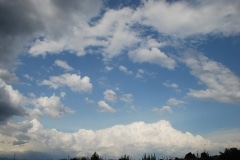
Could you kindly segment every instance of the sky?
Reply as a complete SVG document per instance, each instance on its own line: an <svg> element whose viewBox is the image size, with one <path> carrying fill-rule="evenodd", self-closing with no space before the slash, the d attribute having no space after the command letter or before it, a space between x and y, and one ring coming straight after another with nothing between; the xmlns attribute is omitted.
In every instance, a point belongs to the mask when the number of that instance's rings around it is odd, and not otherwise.
<svg viewBox="0 0 240 160"><path fill-rule="evenodd" d="M0 0L0 140L0 156L12 157L16 153L16 158L35 159L50 158L54 159L65 158L69 156L91 156L95 151L103 157L110 158L118 158L125 154L135 157L141 157L144 153L155 154L161 156L174 156L183 157L187 152L200 153L205 150L212 155L231 147L240 148L240 63L240 0L148 0L119 1L102 0L34 0L16 1Z"/></svg>

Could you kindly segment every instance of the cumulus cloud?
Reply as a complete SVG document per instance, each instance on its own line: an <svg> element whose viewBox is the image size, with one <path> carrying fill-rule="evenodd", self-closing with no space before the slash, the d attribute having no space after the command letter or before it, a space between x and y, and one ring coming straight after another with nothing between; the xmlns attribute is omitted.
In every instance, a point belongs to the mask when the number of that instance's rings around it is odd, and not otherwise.
<svg viewBox="0 0 240 160"><path fill-rule="evenodd" d="M98 106L100 107L100 112L115 112L117 111L104 101L103 100L98 102Z"/></svg>
<svg viewBox="0 0 240 160"><path fill-rule="evenodd" d="M78 55L85 55L85 49L89 46L93 46L100 47L104 57L110 59L120 54L123 50L139 44L139 36L142 39L150 39L141 37L141 31L135 28L136 24L142 26L148 26L155 29L160 33L171 37L186 38L193 35L212 34L235 35L240 32L240 21L238 18L240 14L239 10L240 6L238 0L231 0L231 2L219 1L210 1L205 0L195 3L187 1L176 1L172 3L165 1L145 1L136 9L126 7L116 10L110 9L103 13L99 20L91 22L90 19L98 14L102 6L101 1L96 2L92 0L77 1L73 0L67 3L60 1L34 1L28 0L24 2L18 0L13 3L6 0L0 1L1 15L7 15L0 18L3 23L0 28L1 41L2 46L0 52L1 67L5 68L10 62L12 58L16 56L32 37L42 37L30 43L29 54L34 55L45 55L51 53L57 53L65 50L72 51ZM143 62L143 51L151 55L144 61L149 61L171 69L175 66L174 61L161 51L155 49L161 48L159 44L156 40L145 40L150 42L144 45L143 49L132 55L134 61ZM138 57L134 60L134 55ZM151 57L157 58L155 61Z"/></svg>
<svg viewBox="0 0 240 160"><path fill-rule="evenodd" d="M66 61L59 60L55 60L54 64L59 67L62 68L67 71L72 71L73 69L71 66L70 67Z"/></svg>
<svg viewBox="0 0 240 160"><path fill-rule="evenodd" d="M218 153L220 148L222 151L225 147L234 146L239 147L240 141L238 134L240 130L220 131L205 136L210 139L207 139L200 135L195 135L189 132L182 132L174 128L169 121L163 120L153 123L135 122L125 125L116 125L105 129L97 130L92 130L80 129L76 132L68 133L61 132L55 129L46 129L36 118L30 121L18 122L9 122L4 126L0 126L0 136L5 141L0 146L7 147L9 153L15 153L15 148L11 146L21 144L21 150L27 153L33 150L37 150L46 154L53 153L66 152L71 153L72 156L88 156L96 151L103 157L111 157L118 158L124 154L128 154L134 157L142 156L143 153L161 153L165 155L178 156L182 157L184 155L189 152L195 153L204 149L213 152ZM226 136L229 137L228 142L222 141Z"/></svg>
<svg viewBox="0 0 240 160"><path fill-rule="evenodd" d="M206 86L206 89L199 90L191 89L189 90L188 95L192 97L201 99L206 100L212 100L220 102L229 103L240 103L240 78L237 76L229 69L222 64L208 58L202 54L200 53L194 53L194 51L189 51L189 52L185 54L183 60L186 65L190 68L191 72L192 75L198 78L201 83L205 86Z"/></svg>
<svg viewBox="0 0 240 160"><path fill-rule="evenodd" d="M152 110L152 111L160 115L167 113L172 113L172 110L170 106L164 106L160 108L154 107Z"/></svg>
<svg viewBox="0 0 240 160"><path fill-rule="evenodd" d="M24 134L13 132L14 133L12 141L17 139L27 143L20 147L26 152L31 146L34 149L43 150L47 153L55 149L59 152L63 151L67 151L78 156L86 155L90 155L96 150L102 157L114 157L116 158L124 154L128 154L135 157L140 155L141 157L143 153L164 153L165 155L182 156L190 151L194 152L205 149L209 149L213 144L208 140L199 135L194 135L188 132L184 133L178 130L174 129L172 125L167 121L163 120L153 123L136 122L125 125L116 125L109 128L94 131L92 130L81 129L76 132L70 133L64 133L54 129L46 129L37 119L28 122L29 125L24 133ZM0 133L4 129L0 127ZM10 151L15 150L10 148ZM6 128L10 128L7 125ZM33 145L37 143L39 145Z"/></svg>
<svg viewBox="0 0 240 160"><path fill-rule="evenodd" d="M127 74L132 74L133 72L127 69L128 68L122 65L120 65L119 68L119 70Z"/></svg>
<svg viewBox="0 0 240 160"><path fill-rule="evenodd" d="M184 101L174 98L170 98L167 100L167 104L170 105L180 105L186 103Z"/></svg>
<svg viewBox="0 0 240 160"><path fill-rule="evenodd" d="M11 85L9 85L4 82L0 79L0 123L3 123L13 116L26 116L27 114L25 106L27 104L26 99L18 90L14 90Z"/></svg>
<svg viewBox="0 0 240 160"><path fill-rule="evenodd" d="M163 52L161 51L157 48L145 49L147 48L142 48L129 52L129 57L135 62L140 62L138 63L146 62L159 65L160 66L170 69L174 69L176 65L176 63L174 59L168 56Z"/></svg>
<svg viewBox="0 0 240 160"><path fill-rule="evenodd" d="M0 67L4 68L8 67L12 64L13 60L24 48L29 41L32 40L33 36L43 35L47 35L51 37L53 43L53 39L57 39L62 36L62 32L72 28L68 26L74 26L81 20L87 21L98 13L101 7L101 1L96 2L91 0L78 1L72 0L67 3L63 1L37 1L27 0L23 2L18 0L11 2L7 0L2 0L0 3L0 14L5 16L1 16L0 21L3 23L0 27L0 45L1 43L0 52ZM34 53L37 53L36 48ZM41 9L44 8L44 10Z"/></svg>
<svg viewBox="0 0 240 160"><path fill-rule="evenodd" d="M74 111L68 107L64 106L61 102L61 98L54 95L50 96L52 97L40 97L33 101L33 104L38 108L41 110L43 110L44 114L49 115L51 117L57 118L62 116L63 115L67 113L71 113L70 114L74 113Z"/></svg>
<svg viewBox="0 0 240 160"><path fill-rule="evenodd" d="M67 73L59 76L52 76L48 79L50 80L43 80L41 84L42 85L47 85L54 89L67 86L68 87L73 91L78 92L91 92L92 88L92 83L91 85L90 78L87 76L85 76L81 78L81 76L76 74L71 74Z"/></svg>
<svg viewBox="0 0 240 160"><path fill-rule="evenodd" d="M112 90L108 90L110 89L106 90L103 94L104 94L104 99L110 102L116 102L118 98L116 92Z"/></svg>

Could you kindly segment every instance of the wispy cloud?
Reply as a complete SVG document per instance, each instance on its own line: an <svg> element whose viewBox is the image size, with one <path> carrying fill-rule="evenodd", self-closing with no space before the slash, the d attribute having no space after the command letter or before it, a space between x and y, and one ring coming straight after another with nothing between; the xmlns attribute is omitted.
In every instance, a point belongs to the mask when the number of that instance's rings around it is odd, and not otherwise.
<svg viewBox="0 0 240 160"><path fill-rule="evenodd" d="M71 66L70 67L66 61L59 60L55 60L54 64L59 67L62 68L67 71L72 71L73 69Z"/></svg>
<svg viewBox="0 0 240 160"><path fill-rule="evenodd" d="M159 108L155 107L152 109L152 111L160 115L164 114L165 113L172 113L172 110L170 106L163 106Z"/></svg>
<svg viewBox="0 0 240 160"><path fill-rule="evenodd" d="M119 68L119 70L127 74L132 74L133 72L129 70L128 69L128 68L122 65L120 65Z"/></svg>
<svg viewBox="0 0 240 160"><path fill-rule="evenodd" d="M190 88L188 94L188 96L205 100L212 100L220 102L229 103L239 103L240 101L240 78L235 75L232 71L222 64L218 62L212 60L200 53L195 53L195 51L188 51L184 56L183 60L186 65L190 68L191 72L192 75L198 78L201 83L207 88L205 89L198 90Z"/></svg>
<svg viewBox="0 0 240 160"><path fill-rule="evenodd" d="M167 100L167 104L170 105L181 105L185 103L184 101L174 98L171 98Z"/></svg>

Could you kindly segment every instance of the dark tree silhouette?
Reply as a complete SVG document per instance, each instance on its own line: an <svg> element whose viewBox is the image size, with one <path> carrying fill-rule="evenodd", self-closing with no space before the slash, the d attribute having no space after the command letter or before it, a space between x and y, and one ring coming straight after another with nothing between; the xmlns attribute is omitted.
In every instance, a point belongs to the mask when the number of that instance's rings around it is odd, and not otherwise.
<svg viewBox="0 0 240 160"><path fill-rule="evenodd" d="M121 160L130 160L130 156L125 154L125 155L118 159Z"/></svg>
<svg viewBox="0 0 240 160"><path fill-rule="evenodd" d="M195 155L196 154L194 154L190 152L186 154L184 159L187 160L193 160L197 159Z"/></svg>
<svg viewBox="0 0 240 160"><path fill-rule="evenodd" d="M95 152L94 153L91 157L91 160L101 160L100 156Z"/></svg>
<svg viewBox="0 0 240 160"><path fill-rule="evenodd" d="M201 153L201 155L200 159L203 160L210 160L210 157L208 152L205 151Z"/></svg>
<svg viewBox="0 0 240 160"><path fill-rule="evenodd" d="M228 149L226 148L224 152L225 153L220 152L220 159L223 160L240 160L240 150L239 150L236 148L232 148Z"/></svg>

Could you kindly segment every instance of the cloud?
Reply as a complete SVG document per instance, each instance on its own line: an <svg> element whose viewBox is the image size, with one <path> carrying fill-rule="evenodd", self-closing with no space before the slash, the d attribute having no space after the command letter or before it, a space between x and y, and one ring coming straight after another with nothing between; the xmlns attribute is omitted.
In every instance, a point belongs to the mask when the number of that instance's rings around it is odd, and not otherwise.
<svg viewBox="0 0 240 160"><path fill-rule="evenodd" d="M31 81L35 80L34 79L33 77L27 74L22 75L27 79Z"/></svg>
<svg viewBox="0 0 240 160"><path fill-rule="evenodd" d="M0 67L0 80L1 78L4 82L11 83L17 83L19 81L15 74L11 73L7 70L5 69L1 69Z"/></svg>
<svg viewBox="0 0 240 160"><path fill-rule="evenodd" d="M176 89L178 88L178 84L174 83L171 83L167 81L168 82L164 82L163 85L166 87L168 87Z"/></svg>
<svg viewBox="0 0 240 160"><path fill-rule="evenodd" d="M171 98L167 100L167 104L170 105L180 105L186 103L183 101L175 98Z"/></svg>
<svg viewBox="0 0 240 160"><path fill-rule="evenodd" d="M100 112L116 112L116 110L110 106L104 101L100 101L99 100L98 105L100 108Z"/></svg>
<svg viewBox="0 0 240 160"><path fill-rule="evenodd" d="M0 118L0 124L3 123L4 123L10 118L13 116L26 116L27 114L25 106L27 104L27 100L26 99L18 90L14 90L11 85L9 85L4 82L0 79Z"/></svg>
<svg viewBox="0 0 240 160"><path fill-rule="evenodd" d="M144 62L156 64L169 69L173 69L177 66L175 60L165 53L163 47L168 46L174 46L173 41L181 42L178 39L208 34L235 35L240 32L239 27L235 27L240 25L240 21L236 20L240 15L238 2L236 0L232 0L230 4L223 1L217 3L204 0L197 3L192 3L185 1L177 1L173 3L169 3L165 1L145 1L135 10L132 8L126 7L116 10L110 9L106 10L98 20L94 21L86 21L86 19L79 21L79 17L74 14L76 10L74 9L70 12L66 13L70 15L62 15L66 18L71 17L69 21L72 27L68 27L68 34L44 37L43 39L39 39L32 43L28 53L36 56L38 55L57 54L63 51L69 51L78 55L81 56L92 52L91 47L95 47L96 50L103 55L103 59L107 61L123 53L125 49L132 50L128 54L132 61L141 63ZM146 32L143 28L147 27L162 35L161 37L161 41L155 39L150 36L145 36ZM219 14L219 8L225 8L227 5L227 8ZM62 28L56 28L59 32L63 30ZM57 10L56 10L58 14L63 14ZM53 13L52 12L48 13L52 16ZM54 2L52 6L56 7ZM60 22L60 26L64 25Z"/></svg>
<svg viewBox="0 0 240 160"><path fill-rule="evenodd" d="M127 94L125 94L121 95L120 100L126 103L132 103L133 101L133 95L129 93Z"/></svg>
<svg viewBox="0 0 240 160"><path fill-rule="evenodd" d="M104 99L110 102L116 102L118 98L116 92L115 92L112 90L108 90L110 89L106 90L103 94L104 94Z"/></svg>
<svg viewBox="0 0 240 160"><path fill-rule="evenodd" d="M12 144L15 145L22 145L28 143L31 138L27 135L25 134L19 134L15 136L15 139Z"/></svg>
<svg viewBox="0 0 240 160"><path fill-rule="evenodd" d="M127 69L127 67L120 65L119 68L119 70L127 74L132 74L133 72Z"/></svg>
<svg viewBox="0 0 240 160"><path fill-rule="evenodd" d="M54 64L59 67L62 68L67 71L71 71L74 69L72 67L68 65L66 61L59 60L55 60Z"/></svg>
<svg viewBox="0 0 240 160"><path fill-rule="evenodd" d="M0 48L0 67L5 68L9 66L14 58L25 49L24 46L29 46L29 54L34 56L52 53L56 54L65 50L73 52L80 56L86 54L85 49L90 46L94 46L99 47L104 58L110 59L119 55L126 49L131 49L140 44L139 38L145 41L150 41L148 37L144 39L142 35L144 30L138 29L136 25L153 28L162 35L166 35L171 37L184 38L190 37L195 35L212 34L235 35L240 33L240 20L237 19L240 15L238 0L231 0L231 2L222 1L210 1L204 0L196 3L185 1L175 1L173 4L166 1L145 1L135 9L128 7L123 7L117 10L110 9L106 10L98 20L91 20L91 18L98 15L102 6L102 1L96 2L92 0L76 1L72 0L68 3L61 1L35 1L27 0L24 2L18 0L13 3L6 0L0 1L1 15L7 15L0 18L3 23L0 28L0 41L2 45ZM164 67L171 69L175 67L174 61L170 58L161 50L158 42L151 40L151 43L147 42L138 53L134 52L131 57L134 61L156 63ZM144 61L142 52L146 52L151 55ZM157 58L155 61L151 57ZM162 59L167 60L165 63ZM137 55L137 59L133 58Z"/></svg>
<svg viewBox="0 0 240 160"><path fill-rule="evenodd" d="M71 74L67 73L59 76L52 76L48 79L50 80L43 80L41 84L42 85L47 85L54 89L55 89L66 86L70 88L72 91L79 92L91 92L92 88L92 83L91 85L90 78L88 76L84 76L82 79L81 76L76 74Z"/></svg>
<svg viewBox="0 0 240 160"><path fill-rule="evenodd" d="M169 57L163 52L161 51L157 48L145 49L147 48L140 48L133 51L129 52L129 57L135 62L137 62L141 63L146 62L159 65L159 66L167 68L172 70L173 69L175 68L176 64L175 60Z"/></svg>
<svg viewBox="0 0 240 160"><path fill-rule="evenodd" d="M172 113L172 110L170 106L164 106L160 108L154 107L152 110L152 111L160 115L165 114L167 112L168 113Z"/></svg>
<svg viewBox="0 0 240 160"><path fill-rule="evenodd" d="M4 126L0 126L0 136L4 141L1 146L9 149L7 153L1 151L1 153L13 155L13 153L16 153L16 148L12 146L13 144L22 146L18 149L27 154L34 150L46 154L55 153L57 156L60 153L68 153L72 156L87 156L91 155L96 151L103 157L111 157L118 158L125 154L130 155L137 158L144 153L154 153L161 156L174 156L183 157L186 153L191 152L196 153L197 151L206 150L216 154L220 151L227 147L240 147L239 129L229 131L225 130L212 133L206 135L207 139L200 135L195 135L189 132L183 132L174 128L169 121L163 120L152 123L145 123L141 121L125 125L117 125L107 128L99 130L95 130L79 129L78 131L69 133L59 131L53 128L49 129L44 127L36 118L30 121L18 122L7 122ZM226 139L221 137L227 137L228 141L226 143Z"/></svg>
<svg viewBox="0 0 240 160"><path fill-rule="evenodd" d="M138 69L136 76L136 78L143 78L143 74L146 72L142 69Z"/></svg>
<svg viewBox="0 0 240 160"><path fill-rule="evenodd" d="M85 102L92 104L96 103L95 102L95 101L87 97L84 98Z"/></svg>
<svg viewBox="0 0 240 160"><path fill-rule="evenodd" d="M212 60L200 53L196 53L193 51L187 51L189 52L184 55L183 61L190 69L192 75L199 79L199 81L207 88L201 90L189 89L188 96L205 100L212 100L220 102L229 103L240 103L240 78L236 76L233 72L222 64L218 62Z"/></svg>
<svg viewBox="0 0 240 160"><path fill-rule="evenodd" d="M101 1L96 2L91 0L78 1L72 0L67 3L60 1L35 1L27 0L23 2L19 0L12 2L7 1L9 0L2 0L0 3L0 14L5 16L1 16L0 20L2 24L0 27L0 45L1 43L0 52L0 67L5 68L11 66L13 63L13 61L17 56L20 53L25 49L24 46L35 37L42 35L48 35L52 40L55 39L61 38L63 31L69 30L70 26L75 26L80 20L87 21L98 13L101 7Z"/></svg>
<svg viewBox="0 0 240 160"><path fill-rule="evenodd" d="M38 120L34 119L26 123L29 125L24 132L21 134L13 128L11 133L15 133L11 140L16 143L16 139L26 142L21 148L21 150L26 152L34 150L44 151L45 154L50 153L57 149L58 152L68 152L76 156L91 155L95 150L103 157L111 157L118 158L124 154L127 154L136 157L142 156L143 153L154 153L174 156L182 156L189 152L196 152L204 149L208 149L214 145L208 140L199 135L194 135L188 132L184 133L178 130L174 129L172 125L167 121L163 120L153 123L136 122L125 125L116 125L109 128L94 131L94 130L79 129L77 132L69 133L61 132L55 129L46 129ZM9 146L10 144L4 144L9 148L8 153L15 152L14 148ZM4 129L0 127L0 133ZM217 145L215 150L219 151ZM4 136L10 138L8 134ZM9 125L4 128L9 128ZM13 125L17 127L17 124Z"/></svg>
<svg viewBox="0 0 240 160"><path fill-rule="evenodd" d="M152 26L160 32L165 34L184 38L189 36L205 34L215 34L234 35L240 33L240 20L236 17L240 17L240 12L239 10L240 6L238 0L231 0L231 2L222 1L213 1L203 0L195 3L188 1L176 1L173 3L169 3L166 1L143 1L144 5L137 11L140 16L142 20L141 23L150 26ZM219 10L222 12L219 15Z"/></svg>
<svg viewBox="0 0 240 160"><path fill-rule="evenodd" d="M73 110L68 107L64 106L61 102L61 98L54 95L50 96L52 97L40 97L33 101L33 105L34 103L35 107L41 109L39 110L43 110L44 114L45 114L51 117L56 118L60 117L65 114L68 113L73 114L74 112Z"/></svg>

